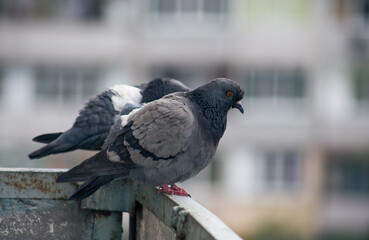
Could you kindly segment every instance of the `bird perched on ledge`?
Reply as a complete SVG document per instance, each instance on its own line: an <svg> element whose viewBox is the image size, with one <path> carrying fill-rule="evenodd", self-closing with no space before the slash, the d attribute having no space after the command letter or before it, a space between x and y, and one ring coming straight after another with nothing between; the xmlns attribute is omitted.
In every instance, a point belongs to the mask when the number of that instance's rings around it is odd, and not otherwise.
<svg viewBox="0 0 369 240"><path fill-rule="evenodd" d="M242 114L244 110L239 102L245 93L238 84L230 79L218 78L192 91L187 92L173 93L131 112L120 128L114 130L114 139L100 152L58 177L57 182L64 182L87 181L69 198L78 200L89 196L101 186L117 178L129 178L142 183L157 186L162 186L160 192L179 195L188 195L186 191L178 187L175 183L183 181L194 176L209 164L214 155L220 139L225 131L228 111L232 108L237 108Z"/></svg>
<svg viewBox="0 0 369 240"><path fill-rule="evenodd" d="M158 78L151 81L147 84L143 84L139 87L135 87L127 85L117 85L103 92L87 102L86 106L80 111L79 115L70 129L65 132L45 134L35 137L33 141L43 143L47 143L47 145L29 154L29 159L35 159L44 157L48 155L72 151L77 149L94 150L101 150L105 140L108 136L109 130L116 120L122 110L126 112L127 108L131 110L129 105L124 109L125 104L131 104L134 106L161 98L167 94L180 91L187 91L190 89L177 80L168 78Z"/></svg>

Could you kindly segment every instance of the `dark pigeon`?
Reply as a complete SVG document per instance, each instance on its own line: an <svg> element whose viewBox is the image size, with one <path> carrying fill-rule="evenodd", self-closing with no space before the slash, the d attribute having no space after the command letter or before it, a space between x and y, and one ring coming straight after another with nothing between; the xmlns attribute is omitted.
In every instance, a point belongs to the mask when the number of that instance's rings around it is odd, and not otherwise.
<svg viewBox="0 0 369 240"><path fill-rule="evenodd" d="M176 80L168 78L157 78L148 83L137 87L126 85L117 85L103 92L87 102L86 106L81 110L71 129L65 132L55 133L50 133L38 136L33 139L35 142L47 143L47 145L29 154L29 159L35 159L44 157L48 155L72 151L77 149L94 150L101 150L105 140L109 133L111 127L119 116L120 112L125 109L126 104L136 106L161 98L167 94L179 91L188 91L189 89L183 84Z"/></svg>
<svg viewBox="0 0 369 240"><path fill-rule="evenodd" d="M58 177L57 182L66 182L87 181L69 198L78 200L88 197L100 187L116 178L129 178L142 183L157 186L163 185L160 192L182 195L188 195L186 191L178 187L175 183L183 181L194 176L209 164L214 155L220 139L225 131L228 111L232 108L236 108L243 113L243 109L240 103L244 93L239 84L229 79L218 78L192 91L187 92L173 93L131 112L119 129L115 127L114 138L100 152Z"/></svg>

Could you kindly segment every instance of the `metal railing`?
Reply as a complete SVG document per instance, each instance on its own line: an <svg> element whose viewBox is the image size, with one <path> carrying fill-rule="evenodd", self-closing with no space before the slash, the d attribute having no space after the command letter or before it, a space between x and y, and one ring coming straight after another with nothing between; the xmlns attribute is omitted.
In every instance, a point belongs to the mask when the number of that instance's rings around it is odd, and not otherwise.
<svg viewBox="0 0 369 240"><path fill-rule="evenodd" d="M82 201L68 201L67 198L77 189L78 185L74 183L55 183L56 176L65 171L58 169L34 169L0 168L0 239L97 239L122 239L122 212L129 212L129 239L222 239L231 240L240 238L212 213L190 198L163 194L158 194L156 189L128 180L116 180L105 186L88 198Z"/></svg>

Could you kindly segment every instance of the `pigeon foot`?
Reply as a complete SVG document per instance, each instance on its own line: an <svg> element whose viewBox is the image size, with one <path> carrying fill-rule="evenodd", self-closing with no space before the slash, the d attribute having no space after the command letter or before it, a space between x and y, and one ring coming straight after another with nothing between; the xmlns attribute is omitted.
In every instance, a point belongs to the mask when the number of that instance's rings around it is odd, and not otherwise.
<svg viewBox="0 0 369 240"><path fill-rule="evenodd" d="M191 197L191 195L187 193L187 191L182 188L179 187L175 184L171 185L162 185L160 189L159 188L158 193L164 193L172 195L186 196Z"/></svg>

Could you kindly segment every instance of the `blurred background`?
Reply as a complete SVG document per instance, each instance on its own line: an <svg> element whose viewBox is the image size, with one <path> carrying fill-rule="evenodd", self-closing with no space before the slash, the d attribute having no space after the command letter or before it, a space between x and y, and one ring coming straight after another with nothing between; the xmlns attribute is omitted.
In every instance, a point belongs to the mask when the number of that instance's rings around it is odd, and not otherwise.
<svg viewBox="0 0 369 240"><path fill-rule="evenodd" d="M90 0L0 0L0 167L31 167L70 168L94 153L85 151L54 155L41 160L29 161L27 154L43 145L30 141L36 135L67 130L73 123L78 113L88 99L115 84L139 84L161 76L177 78L192 88L199 86L216 77L228 77L239 81L246 91L244 101L245 115L240 115L238 111L230 111L227 130L220 144L216 157L210 166L195 178L179 185L188 189L193 198L211 210L243 238L258 239L369 239L369 0Z"/></svg>

